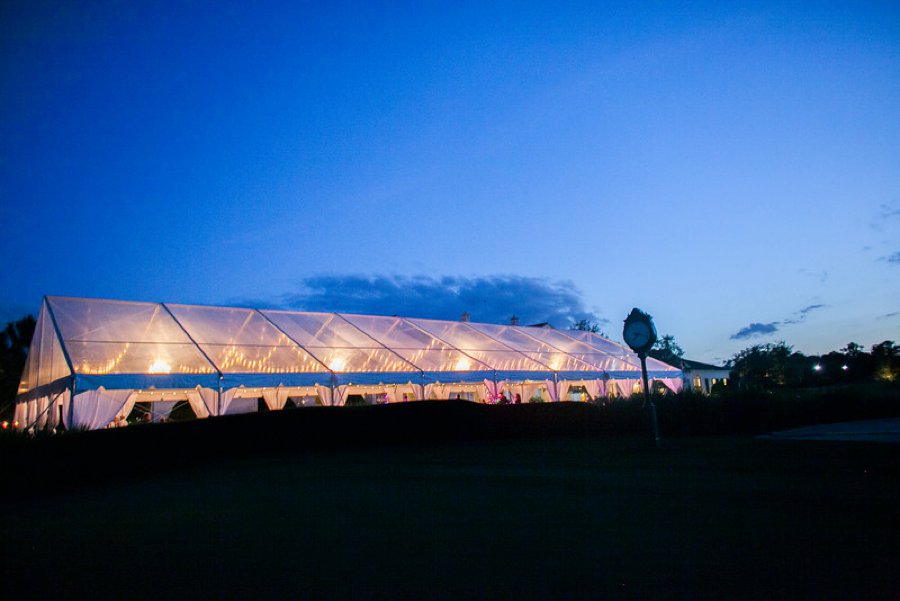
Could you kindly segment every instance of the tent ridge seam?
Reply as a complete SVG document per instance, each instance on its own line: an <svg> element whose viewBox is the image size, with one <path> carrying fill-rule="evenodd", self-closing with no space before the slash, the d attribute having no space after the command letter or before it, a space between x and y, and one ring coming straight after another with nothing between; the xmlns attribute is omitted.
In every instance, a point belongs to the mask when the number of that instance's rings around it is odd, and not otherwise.
<svg viewBox="0 0 900 601"><path fill-rule="evenodd" d="M621 360L628 365L635 367L640 367L640 362L636 363L631 360L628 353L626 352L624 357L619 357L609 352L602 349L591 342L586 340L581 340L563 330L557 330L557 332L566 337L570 338L571 340L585 344L595 349L601 355ZM610 339L609 342L617 346L620 346Z"/></svg>
<svg viewBox="0 0 900 601"><path fill-rule="evenodd" d="M581 364L585 365L589 367L594 367L574 355L554 345L547 341L538 338L525 331L521 331L520 333L533 340L541 344L544 344L553 349L565 355ZM524 329L517 326L506 326L509 327L515 327L518 329ZM556 374L560 370L555 370ZM587 371L595 371L593 370L584 370ZM602 371L601 369L596 371Z"/></svg>
<svg viewBox="0 0 900 601"><path fill-rule="evenodd" d="M320 360L303 345L278 326L277 324L270 319L260 310L255 308L252 310L261 316L279 332L305 352L315 361L324 367L332 376L332 381L336 380L336 374L332 369Z"/></svg>
<svg viewBox="0 0 900 601"><path fill-rule="evenodd" d="M364 330L339 313L331 313L342 320L374 342L381 348L386 350L397 357L406 364L411 365L419 371L420 375L424 383L425 371L419 366L406 359L398 353L392 348L387 347L385 344L376 339Z"/></svg>
<svg viewBox="0 0 900 601"><path fill-rule="evenodd" d="M74 366L58 325L54 312L47 296L44 296L44 304L50 317L56 335L65 359L70 371L71 376L74 378L75 374Z"/></svg>
<svg viewBox="0 0 900 601"><path fill-rule="evenodd" d="M543 362L533 357L531 357L523 351L514 348L502 340L483 331L470 324L469 322L459 322L479 334L486 336L504 346L511 351L518 354L535 363L544 366L548 372L555 373L558 372Z"/></svg>
<svg viewBox="0 0 900 601"><path fill-rule="evenodd" d="M420 327L406 318L399 317L397 318L411 326L415 329L437 340L451 349L461 353L470 359L488 369L484 370L472 370L475 371L493 371L496 379L496 372L497 370L479 360L465 351L457 347L435 334Z"/></svg>
<svg viewBox="0 0 900 601"><path fill-rule="evenodd" d="M159 304L175 322L188 338L195 347L203 356L214 369L218 375L220 380L224 378L224 375L217 365L211 359L171 311L166 304L161 302Z"/></svg>

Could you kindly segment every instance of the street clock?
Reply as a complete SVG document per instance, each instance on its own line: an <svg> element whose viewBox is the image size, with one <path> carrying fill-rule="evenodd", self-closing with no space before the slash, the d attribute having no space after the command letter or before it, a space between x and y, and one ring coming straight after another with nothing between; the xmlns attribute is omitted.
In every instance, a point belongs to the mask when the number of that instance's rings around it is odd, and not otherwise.
<svg viewBox="0 0 900 601"><path fill-rule="evenodd" d="M653 447L660 449L660 440L655 405L650 394L646 362L647 354L657 340L657 332L651 316L638 308L634 308L625 320L623 328L623 339L635 352L640 360L645 403L649 418Z"/></svg>
<svg viewBox="0 0 900 601"><path fill-rule="evenodd" d="M650 315L634 307L624 322L623 335L624 341L639 355L645 355L652 347L657 340L657 331Z"/></svg>

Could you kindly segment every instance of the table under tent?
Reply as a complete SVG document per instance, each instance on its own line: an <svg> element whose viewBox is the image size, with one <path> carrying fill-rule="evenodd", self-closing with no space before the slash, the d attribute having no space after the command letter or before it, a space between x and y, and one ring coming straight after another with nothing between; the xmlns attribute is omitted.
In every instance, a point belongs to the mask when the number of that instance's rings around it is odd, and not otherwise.
<svg viewBox="0 0 900 601"><path fill-rule="evenodd" d="M16 400L16 423L23 429L55 428L61 421L65 427L96 429L122 424L140 406L155 420L180 405L198 418L291 406L402 402L423 399L459 399L491 403L518 397L524 402L598 399L610 396L628 397L640 390L640 361L629 349L591 332L425 319L104 300L63 297L44 298ZM648 357L648 377L676 392L681 386L682 371Z"/></svg>

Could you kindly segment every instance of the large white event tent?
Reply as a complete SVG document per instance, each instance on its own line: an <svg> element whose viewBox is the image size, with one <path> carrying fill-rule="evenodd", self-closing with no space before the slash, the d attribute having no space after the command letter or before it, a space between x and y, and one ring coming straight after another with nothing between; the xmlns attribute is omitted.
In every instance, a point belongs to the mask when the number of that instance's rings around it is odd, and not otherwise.
<svg viewBox="0 0 900 601"><path fill-rule="evenodd" d="M573 389L594 398L610 395L629 396L641 385L639 357L626 348L590 332L423 319L58 297L44 298L16 400L16 420L21 428L54 428L61 419L66 427L97 429L123 421L138 402L172 405L187 400L197 418L256 410L259 398L272 410L283 409L289 398L325 405L343 405L351 394L384 402L423 399L464 399L491 403L502 395L550 401L568 400ZM681 371L648 357L648 376L674 390L681 388Z"/></svg>

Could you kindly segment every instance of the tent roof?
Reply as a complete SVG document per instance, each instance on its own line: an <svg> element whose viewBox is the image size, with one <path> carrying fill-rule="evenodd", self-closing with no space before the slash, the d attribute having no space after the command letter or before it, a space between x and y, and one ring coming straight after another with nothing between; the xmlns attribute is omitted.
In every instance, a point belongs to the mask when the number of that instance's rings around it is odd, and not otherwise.
<svg viewBox="0 0 900 601"><path fill-rule="evenodd" d="M104 300L52 296L44 300L19 392L24 394L74 378L78 389L106 388L275 386L344 383L372 384L420 381L473 382L491 378L517 380L554 378L635 378L640 371L638 358L627 349L593 333L526 327L408 318ZM651 377L679 377L680 370L648 358Z"/></svg>

